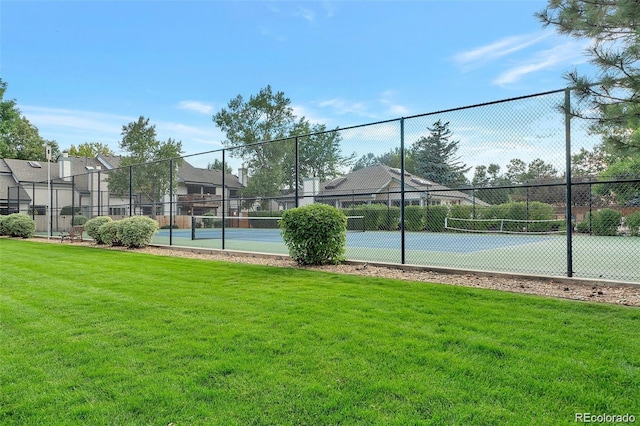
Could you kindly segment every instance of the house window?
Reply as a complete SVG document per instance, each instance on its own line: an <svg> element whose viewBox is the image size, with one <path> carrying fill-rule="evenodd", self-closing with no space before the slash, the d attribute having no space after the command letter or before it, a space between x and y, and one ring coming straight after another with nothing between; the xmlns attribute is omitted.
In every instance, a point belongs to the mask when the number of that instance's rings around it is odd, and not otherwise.
<svg viewBox="0 0 640 426"><path fill-rule="evenodd" d="M122 216L126 215L126 210L125 208L117 207L111 207L113 208L109 208L109 215L112 216Z"/></svg>

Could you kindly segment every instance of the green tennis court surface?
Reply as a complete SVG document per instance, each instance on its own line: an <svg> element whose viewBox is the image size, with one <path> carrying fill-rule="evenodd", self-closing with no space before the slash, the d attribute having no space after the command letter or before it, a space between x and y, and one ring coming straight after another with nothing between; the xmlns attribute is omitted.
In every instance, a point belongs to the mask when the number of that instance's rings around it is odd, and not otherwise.
<svg viewBox="0 0 640 426"><path fill-rule="evenodd" d="M405 232L405 264L474 270L556 276L567 277L567 235L557 234L533 235ZM637 265L640 254L640 238L628 237L600 237L574 234L572 243L573 267L573 277L610 279L640 283ZM375 262L402 263L401 250L402 244L400 232L368 231L347 234L346 259ZM227 229L225 233L224 249L277 254L289 254L278 229ZM191 240L191 230L173 230L172 244L187 247L222 249L221 230L214 230L218 234L211 234L211 239ZM169 230L162 230L153 239L155 244L169 245Z"/></svg>

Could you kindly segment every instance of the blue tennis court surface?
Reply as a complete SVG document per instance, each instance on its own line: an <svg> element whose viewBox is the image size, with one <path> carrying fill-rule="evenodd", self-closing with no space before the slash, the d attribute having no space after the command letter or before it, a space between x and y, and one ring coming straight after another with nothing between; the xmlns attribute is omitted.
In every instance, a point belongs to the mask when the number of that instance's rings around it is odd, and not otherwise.
<svg viewBox="0 0 640 426"><path fill-rule="evenodd" d="M535 244L559 238L566 238L561 235L523 235L501 234L469 234L414 232L406 232L405 237L405 245L407 250L459 253L469 253ZM401 232L368 231L366 232L347 232L347 248L386 249L401 249ZM225 241L249 241L284 244L279 229L244 229L230 228L225 230ZM196 231L196 239L222 239L222 229L200 229ZM173 237L181 239L191 239L191 230L173 230ZM169 237L169 230L160 230L158 236Z"/></svg>

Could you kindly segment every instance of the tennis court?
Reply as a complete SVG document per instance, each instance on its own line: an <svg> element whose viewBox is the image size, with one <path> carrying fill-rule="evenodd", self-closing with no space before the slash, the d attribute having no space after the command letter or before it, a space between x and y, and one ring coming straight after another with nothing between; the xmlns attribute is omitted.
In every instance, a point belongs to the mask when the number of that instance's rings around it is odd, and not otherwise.
<svg viewBox="0 0 640 426"><path fill-rule="evenodd" d="M479 233L427 232L405 232L405 264L472 270L530 274L563 277L567 277L567 237L563 234L545 234L539 235ZM594 278L634 282L640 282L636 267L640 254L640 238L628 237L600 237L584 235L574 235L572 239L573 277ZM348 232L346 239L346 258L352 260L392 263L402 263L402 240L400 231L367 231L363 232ZM224 249L287 255L288 251L278 229L246 229L230 228L225 230ZM185 229L173 230L172 245L202 248L222 249L222 229L199 230L198 239L192 240L192 231ZM169 230L160 230L153 240L157 244L169 244Z"/></svg>

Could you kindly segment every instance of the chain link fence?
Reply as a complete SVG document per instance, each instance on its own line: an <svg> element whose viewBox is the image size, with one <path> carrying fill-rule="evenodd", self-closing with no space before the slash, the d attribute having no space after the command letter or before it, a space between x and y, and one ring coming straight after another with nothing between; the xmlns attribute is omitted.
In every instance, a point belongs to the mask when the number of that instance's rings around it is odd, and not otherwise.
<svg viewBox="0 0 640 426"><path fill-rule="evenodd" d="M153 242L181 246L287 254L276 220L284 210L313 203L327 203L341 210L348 216L347 253L348 260L417 265L465 270L608 279L640 283L640 171L624 163L611 167L598 149L603 137L592 131L591 122L566 113L583 107L568 89L513 99L271 141L229 147L195 155L145 164L125 165L119 156L99 159L63 158L51 166L55 169L50 181L30 182L8 188L6 213L23 212L35 217L38 231L54 234L90 218L107 214L115 219L141 214L157 219L161 229ZM69 173L83 166L83 173Z"/></svg>

